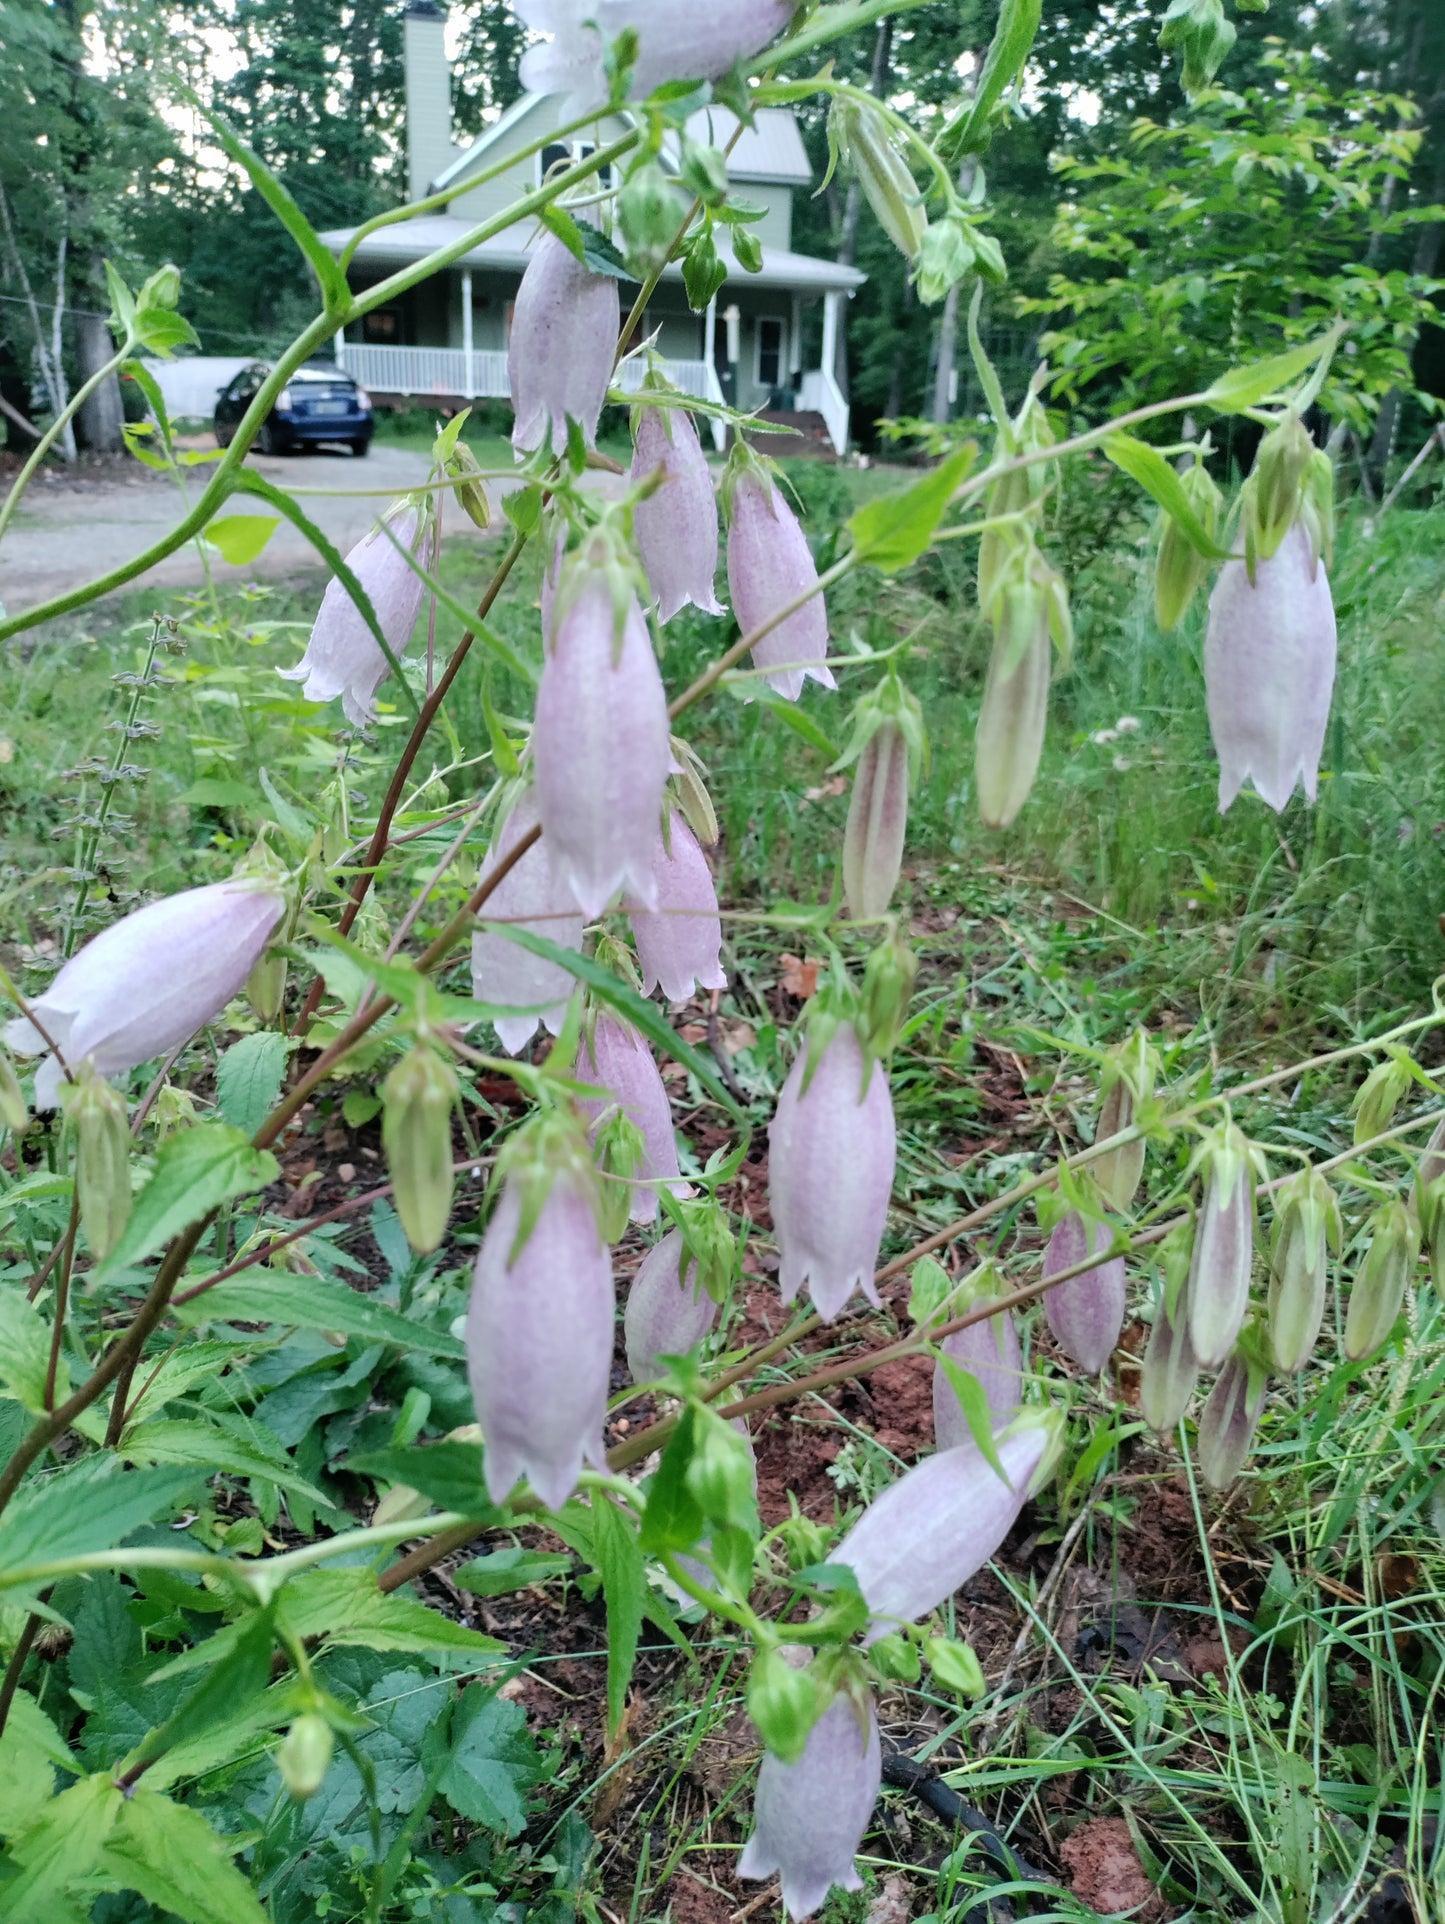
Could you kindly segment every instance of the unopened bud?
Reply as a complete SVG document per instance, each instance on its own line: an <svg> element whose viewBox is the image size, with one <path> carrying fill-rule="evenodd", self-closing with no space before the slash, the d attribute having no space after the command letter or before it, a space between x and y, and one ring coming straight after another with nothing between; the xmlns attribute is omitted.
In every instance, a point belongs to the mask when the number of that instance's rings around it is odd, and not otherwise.
<svg viewBox="0 0 1445 1924"><path fill-rule="evenodd" d="M700 144L692 140L684 133L681 138L681 162L679 177L685 190L708 206L717 206L726 198L728 187L727 163L724 153L716 146Z"/></svg>
<svg viewBox="0 0 1445 1924"><path fill-rule="evenodd" d="M995 597L998 616L983 699L976 728L975 784L980 815L986 827L1000 829L1010 825L1029 796L1041 757L1047 718L1051 663L1051 583L1036 579L1027 557L1012 583L1001 584ZM1032 558L1056 582L1053 573L1036 553Z"/></svg>
<svg viewBox="0 0 1445 1924"><path fill-rule="evenodd" d="M428 1046L417 1045L395 1065L382 1086L382 1134L398 1215L411 1246L422 1255L440 1246L450 1215L454 1185L451 1119L458 1092L457 1077L450 1063Z"/></svg>
<svg viewBox="0 0 1445 1924"><path fill-rule="evenodd" d="M878 1639L870 1645L868 1654L870 1663L880 1679L908 1684L917 1683L921 1675L921 1657L916 1643L900 1633L892 1633Z"/></svg>
<svg viewBox="0 0 1445 1924"><path fill-rule="evenodd" d="M642 1131L629 1114L618 1112L607 1117L601 1124L594 1139L594 1154L600 1178L600 1224L605 1242L616 1242L626 1231L634 1202L635 1186L633 1180L645 1158L646 1144Z"/></svg>
<svg viewBox="0 0 1445 1924"><path fill-rule="evenodd" d="M1155 583L1156 617L1160 630L1167 633L1175 628L1208 575L1211 561L1194 546L1174 519L1165 514L1156 563ZM1196 516L1212 540L1217 530L1223 496L1203 462L1197 461L1181 478L1181 485Z"/></svg>
<svg viewBox="0 0 1445 1924"><path fill-rule="evenodd" d="M1314 446L1297 415L1292 413L1262 439L1244 494L1253 552L1261 559L1269 559L1276 553L1289 530L1300 517L1304 488L1315 454Z"/></svg>
<svg viewBox="0 0 1445 1924"><path fill-rule="evenodd" d="M1418 1254L1418 1233L1403 1204L1396 1200L1386 1204L1374 1217L1373 1231L1364 1262L1350 1292L1344 1336L1344 1351L1352 1362L1369 1357L1387 1341L1399 1315L1409 1275Z"/></svg>
<svg viewBox="0 0 1445 1924"><path fill-rule="evenodd" d="M321 1786L331 1759L333 1747L332 1731L324 1716L316 1712L306 1712L294 1719L276 1755L276 1764L289 1793L297 1801L309 1799Z"/></svg>
<svg viewBox="0 0 1445 1924"><path fill-rule="evenodd" d="M767 1749L786 1763L800 1757L809 1734L826 1706L812 1672L794 1668L780 1651L773 1649L758 1652L747 1679L746 1696L747 1710Z"/></svg>
<svg viewBox="0 0 1445 1924"><path fill-rule="evenodd" d="M1354 1104L1354 1144L1358 1146L1385 1132L1397 1107L1413 1080L1413 1064L1407 1051L1393 1046L1385 1059L1373 1068L1358 1092Z"/></svg>
<svg viewBox="0 0 1445 1924"><path fill-rule="evenodd" d="M1111 1052L1102 1072L1103 1099L1095 1132L1096 1144L1134 1127L1136 1106L1152 1094L1159 1061L1142 1030ZM1122 1212L1130 1208L1144 1168L1146 1145L1142 1138L1105 1152L1094 1160L1091 1171L1104 1197Z"/></svg>
<svg viewBox="0 0 1445 1924"><path fill-rule="evenodd" d="M905 161L893 142L888 122L880 110L861 100L838 96L830 109L828 128L830 147L850 163L868 204L888 235L905 257L912 260L918 253L927 225L920 192Z"/></svg>
<svg viewBox="0 0 1445 1924"><path fill-rule="evenodd" d="M916 258L914 279L920 301L925 305L932 305L945 297L951 287L959 283L977 263L971 231L956 217L951 216L927 225L921 237Z"/></svg>
<svg viewBox="0 0 1445 1924"><path fill-rule="evenodd" d="M280 952L272 950L262 955L254 965L246 981L245 990L246 997L257 1016L264 1024L274 1021L280 1012L283 1003L287 976L287 957Z"/></svg>
<svg viewBox="0 0 1445 1924"><path fill-rule="evenodd" d="M487 530L491 521L491 505L480 477L481 467L471 449L459 440L446 459L445 471L452 484L456 499L473 523L480 529Z"/></svg>
<svg viewBox="0 0 1445 1924"><path fill-rule="evenodd" d="M1205 1183L1186 1291L1191 1344L1203 1368L1221 1367L1233 1348L1247 1311L1252 1273L1254 1216L1252 1159L1248 1141L1232 1121L1212 1130L1204 1152Z"/></svg>
<svg viewBox="0 0 1445 1924"><path fill-rule="evenodd" d="M130 1160L131 1142L125 1106L109 1083L85 1067L78 1080L61 1095L76 1138L76 1190L80 1219L93 1256L103 1258L119 1242L131 1211Z"/></svg>
<svg viewBox="0 0 1445 1924"><path fill-rule="evenodd" d="M676 767L671 778L674 794L688 826L699 843L709 847L717 843L719 832L718 819L705 781L706 769L688 743L675 736L670 738L670 747Z"/></svg>
<svg viewBox="0 0 1445 1924"><path fill-rule="evenodd" d="M1183 60L1182 83L1185 92L1191 99L1208 86L1237 38L1236 28L1224 17L1222 0L1171 0L1157 40L1162 49L1180 51Z"/></svg>
<svg viewBox="0 0 1445 1924"><path fill-rule="evenodd" d="M153 273L144 283L138 293L136 303L138 311L148 308L174 309L179 301L182 283L180 270L173 264L167 263Z"/></svg>
<svg viewBox="0 0 1445 1924"><path fill-rule="evenodd" d="M1262 1367L1238 1351L1226 1361L1201 1412L1197 1435L1198 1464L1205 1482L1216 1492L1226 1489L1244 1468L1264 1404L1268 1379Z"/></svg>
<svg viewBox="0 0 1445 1924"><path fill-rule="evenodd" d="M869 1058L887 1056L896 1045L905 1023L918 971L918 959L913 950L901 939L893 938L878 945L870 954L865 967L858 1027L860 1039Z"/></svg>
<svg viewBox="0 0 1445 1924"><path fill-rule="evenodd" d="M0 1050L0 1123L17 1135L25 1130L28 1120L28 1113L18 1078L8 1055Z"/></svg>
<svg viewBox="0 0 1445 1924"><path fill-rule="evenodd" d="M709 1524L744 1530L756 1529L756 1466L748 1441L711 1410L695 1409L696 1443L683 1477L687 1488L700 1507Z"/></svg>
<svg viewBox="0 0 1445 1924"><path fill-rule="evenodd" d="M1293 1179L1279 1194L1268 1298L1268 1325L1270 1349L1276 1367L1287 1374L1300 1370L1313 1351L1324 1312L1328 1278L1328 1241L1338 1240L1339 1206L1325 1178L1312 1168Z"/></svg>
<svg viewBox="0 0 1445 1924"><path fill-rule="evenodd" d="M618 224L630 264L648 279L665 266L681 226L684 209L657 161L648 159L633 169L617 197Z"/></svg>
<svg viewBox="0 0 1445 1924"><path fill-rule="evenodd" d="M157 1096L152 1113L156 1141L161 1142L171 1135L197 1125L199 1119L194 1098L190 1092L166 1082Z"/></svg>
<svg viewBox="0 0 1445 1924"><path fill-rule="evenodd" d="M1190 1340L1187 1316L1177 1304L1173 1315L1163 1300L1157 1310L1141 1370L1141 1408L1149 1426L1161 1435L1173 1433L1188 1408L1198 1378L1198 1363Z"/></svg>

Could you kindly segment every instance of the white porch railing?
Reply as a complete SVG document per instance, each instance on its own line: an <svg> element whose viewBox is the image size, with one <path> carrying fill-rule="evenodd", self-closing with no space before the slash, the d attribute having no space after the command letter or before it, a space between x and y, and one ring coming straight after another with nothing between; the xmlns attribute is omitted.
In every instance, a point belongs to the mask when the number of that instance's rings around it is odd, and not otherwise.
<svg viewBox="0 0 1445 1924"><path fill-rule="evenodd" d="M849 406L830 371L825 368L806 371L802 377L799 395L801 409L822 415L835 450L841 456L848 446L850 423Z"/></svg>

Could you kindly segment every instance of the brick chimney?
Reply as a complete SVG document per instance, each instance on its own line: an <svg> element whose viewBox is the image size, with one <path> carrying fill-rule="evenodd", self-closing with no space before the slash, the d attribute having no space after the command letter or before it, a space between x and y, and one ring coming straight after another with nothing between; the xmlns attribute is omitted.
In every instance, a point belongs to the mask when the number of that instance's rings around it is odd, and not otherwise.
<svg viewBox="0 0 1445 1924"><path fill-rule="evenodd" d="M406 114L407 200L413 202L426 196L432 183L452 161L450 76L444 41L446 19L445 8L434 0L409 0L404 17L404 59Z"/></svg>

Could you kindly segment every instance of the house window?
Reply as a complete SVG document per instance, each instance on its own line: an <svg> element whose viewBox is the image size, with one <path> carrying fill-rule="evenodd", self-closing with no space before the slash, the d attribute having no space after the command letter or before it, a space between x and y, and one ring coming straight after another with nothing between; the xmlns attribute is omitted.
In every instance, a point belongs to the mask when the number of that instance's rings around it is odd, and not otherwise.
<svg viewBox="0 0 1445 1924"><path fill-rule="evenodd" d="M400 341L400 316L396 310L383 308L364 315L362 323L362 339L367 342L394 344Z"/></svg>
<svg viewBox="0 0 1445 1924"><path fill-rule="evenodd" d="M760 317L756 325L756 385L771 390L781 385L783 370L784 321L777 317Z"/></svg>
<svg viewBox="0 0 1445 1924"><path fill-rule="evenodd" d="M537 177L539 187L554 167L561 168L585 160L595 152L595 143L583 141L548 143L537 156ZM610 186L612 181L612 169L610 163L599 170L597 180L604 187Z"/></svg>

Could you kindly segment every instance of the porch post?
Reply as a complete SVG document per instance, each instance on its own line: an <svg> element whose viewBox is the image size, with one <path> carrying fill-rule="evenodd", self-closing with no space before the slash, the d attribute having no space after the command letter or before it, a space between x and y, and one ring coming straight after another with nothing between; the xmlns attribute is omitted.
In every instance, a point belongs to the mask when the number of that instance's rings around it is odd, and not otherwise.
<svg viewBox="0 0 1445 1924"><path fill-rule="evenodd" d="M716 326L717 317L716 300L715 294L706 307L704 318L703 359L707 367L715 367Z"/></svg>
<svg viewBox="0 0 1445 1924"><path fill-rule="evenodd" d="M463 393L466 399L473 398L475 390L473 355L473 310L471 269L463 267L461 274L462 332L464 363Z"/></svg>
<svg viewBox="0 0 1445 1924"><path fill-rule="evenodd" d="M823 327L821 354L821 367L823 372L831 378L835 378L838 336L839 292L831 291L824 296Z"/></svg>
<svg viewBox="0 0 1445 1924"><path fill-rule="evenodd" d="M795 388L799 385L802 368L802 297L798 294L793 294L791 302L789 361L790 383Z"/></svg>
<svg viewBox="0 0 1445 1924"><path fill-rule="evenodd" d="M344 329L338 326L334 338L334 350L337 366L344 366Z"/></svg>

